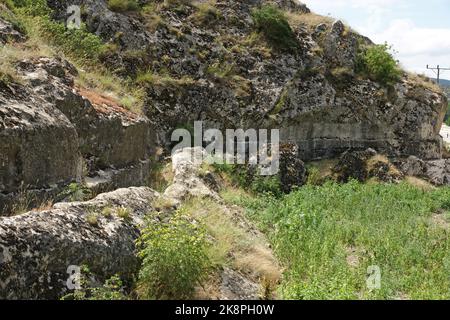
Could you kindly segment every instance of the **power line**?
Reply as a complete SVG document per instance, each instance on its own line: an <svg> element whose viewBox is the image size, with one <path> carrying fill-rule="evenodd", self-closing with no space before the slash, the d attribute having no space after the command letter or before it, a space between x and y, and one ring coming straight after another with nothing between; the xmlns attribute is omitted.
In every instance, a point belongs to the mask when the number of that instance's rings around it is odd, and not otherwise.
<svg viewBox="0 0 450 320"><path fill-rule="evenodd" d="M431 70L437 74L437 82L439 85L440 81L440 77L441 71L450 71L450 68L441 68L438 64L437 67L429 67L429 65L427 65L427 69Z"/></svg>

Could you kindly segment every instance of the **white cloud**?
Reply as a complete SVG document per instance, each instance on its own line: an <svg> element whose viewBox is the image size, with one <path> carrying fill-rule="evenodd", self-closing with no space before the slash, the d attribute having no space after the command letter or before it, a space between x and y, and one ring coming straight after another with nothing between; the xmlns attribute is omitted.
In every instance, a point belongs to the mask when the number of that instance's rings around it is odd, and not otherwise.
<svg viewBox="0 0 450 320"><path fill-rule="evenodd" d="M418 26L418 23L410 19L405 19L404 14L408 9L418 10L417 4L407 0L303 0L312 10L320 14L328 14L346 20L356 30L372 39L374 42L381 43L387 42L393 45L398 54L396 54L402 65L408 70L433 76L432 72L426 70L426 64L450 67L450 28L434 28ZM446 72L441 77L450 79L450 72ZM421 24L428 23L425 16Z"/></svg>
<svg viewBox="0 0 450 320"><path fill-rule="evenodd" d="M394 46L394 50L399 51L397 55L400 61L407 69L418 72L425 72L430 75L433 73L426 72L426 65L439 64L442 66L450 67L450 29L441 28L428 28L418 27L413 21L406 19L399 19L391 22L387 28L381 32L368 35L377 43L382 43L386 41ZM450 78L450 73L447 77Z"/></svg>

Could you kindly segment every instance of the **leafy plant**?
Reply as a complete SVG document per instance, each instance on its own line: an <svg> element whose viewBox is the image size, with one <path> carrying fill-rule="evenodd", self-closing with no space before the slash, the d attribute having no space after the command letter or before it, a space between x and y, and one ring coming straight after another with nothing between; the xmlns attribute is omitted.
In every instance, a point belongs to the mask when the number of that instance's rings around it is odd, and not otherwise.
<svg viewBox="0 0 450 320"><path fill-rule="evenodd" d="M127 300L128 298L124 292L124 286L122 281L119 275L113 275L110 279L106 280L104 284L100 286L93 286L94 281L95 277L94 276L86 265L82 265L81 270L80 281L81 289L75 291L62 297L61 300L121 300Z"/></svg>
<svg viewBox="0 0 450 320"><path fill-rule="evenodd" d="M398 81L401 75L401 71L397 62L389 51L393 48L386 44L382 45L376 45L363 48L357 56L357 71L366 75L372 79L386 85L391 85Z"/></svg>
<svg viewBox="0 0 450 320"><path fill-rule="evenodd" d="M33 38L40 39L44 42L49 40L54 45L61 49L67 55L76 58L85 62L90 61L96 61L103 49L103 43L99 37L89 32L84 24L78 29L69 29L62 23L57 22L51 19L53 11L47 4L47 0L14 0L14 10L19 18L24 28Z"/></svg>
<svg viewBox="0 0 450 320"><path fill-rule="evenodd" d="M254 10L252 13L254 24L256 28L259 32L263 33L267 40L275 47L284 51L296 51L299 46L294 33L290 26L284 13L276 7L272 5L265 5L258 9Z"/></svg>
<svg viewBox="0 0 450 320"><path fill-rule="evenodd" d="M72 183L66 187L61 193L59 193L56 199L57 201L61 201L68 200L72 202L77 201L84 201L89 200L92 196L92 191L84 185L76 183Z"/></svg>
<svg viewBox="0 0 450 320"><path fill-rule="evenodd" d="M139 273L138 292L143 299L183 299L191 297L196 286L202 283L209 271L210 265L207 254L208 244L204 227L197 222L191 221L191 217L180 210L166 223L155 222L153 217L149 217L137 243L141 250L138 255L142 260L142 266Z"/></svg>

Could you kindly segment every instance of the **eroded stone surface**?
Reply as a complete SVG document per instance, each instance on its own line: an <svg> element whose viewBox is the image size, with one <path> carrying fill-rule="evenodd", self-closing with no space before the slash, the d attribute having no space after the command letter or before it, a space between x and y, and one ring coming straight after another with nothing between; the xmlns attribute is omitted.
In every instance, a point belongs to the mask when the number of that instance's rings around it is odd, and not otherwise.
<svg viewBox="0 0 450 320"><path fill-rule="evenodd" d="M406 156L413 155L426 159L440 159L442 150L442 141L438 132L448 105L444 95L405 73L397 84L390 87L356 76L356 58L360 45L373 44L369 39L356 33L340 21L318 18L317 26L302 23L302 15L310 14L306 7L294 0L275 1L283 9L297 16L298 23L291 23L299 46L298 52L283 52L274 49L262 39L253 44L250 40L254 27L251 15L252 10L271 1L261 0L243 1L239 0L217 1L215 7L222 16L207 24L194 19L198 10L191 4L176 8L168 4L156 13L163 23L150 27L153 17L110 11L104 0L73 0L69 1L49 1L50 6L56 10L56 16L62 18L68 4L84 4L87 27L104 39L119 44L121 49L105 57L108 64L123 75L135 75L138 71L151 69L152 74L168 76L169 81L156 81L147 87L148 104L146 115L154 121L159 138L166 146L170 145L168 133L178 126L202 119L208 128L281 128L283 141L298 144L301 157L304 161L335 157L349 149L362 151L371 148L391 156ZM220 75L230 67L229 75ZM113 39L119 33L121 39Z"/></svg>
<svg viewBox="0 0 450 320"><path fill-rule="evenodd" d="M108 191L116 188L146 184L150 171L149 157L154 154L155 137L148 119L144 116L138 115L124 109L112 100L95 92L74 86L74 77L77 73L77 69L65 60L53 58L37 58L18 62L16 68L22 83L0 84L0 212L7 212L20 191L29 190L30 198L47 194L49 198L70 182L82 182L84 173L92 177L100 176L99 170L109 172L108 186L103 185L100 191ZM124 172L131 173L124 176Z"/></svg>
<svg viewBox="0 0 450 320"><path fill-rule="evenodd" d="M136 256L135 244L144 215L152 209L152 203L159 195L149 188L138 188L120 189L110 193L100 195L91 201L78 203L63 203L55 205L51 210L40 212L32 212L11 218L0 218L0 299L58 299L68 292L66 282L69 276L66 271L70 265L87 265L101 283L115 274L120 274L124 281L130 281L138 270L140 264ZM130 213L129 219L119 218L116 213L106 219L100 212L107 207L115 210L119 208L127 208ZM96 214L98 224L89 223L87 217Z"/></svg>

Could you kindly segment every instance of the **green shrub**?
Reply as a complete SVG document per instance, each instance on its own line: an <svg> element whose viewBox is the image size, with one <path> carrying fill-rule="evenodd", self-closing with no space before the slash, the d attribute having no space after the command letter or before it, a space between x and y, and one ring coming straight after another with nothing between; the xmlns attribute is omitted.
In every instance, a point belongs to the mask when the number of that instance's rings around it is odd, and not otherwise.
<svg viewBox="0 0 450 320"><path fill-rule="evenodd" d="M401 75L401 71L397 62L389 51L392 48L386 44L382 45L376 45L362 49L357 56L357 71L366 75L370 78L383 84L387 85L391 85L398 81Z"/></svg>
<svg viewBox="0 0 450 320"><path fill-rule="evenodd" d="M278 175L274 176L264 176L256 175L251 185L251 189L254 193L259 194L269 194L276 197L279 197L283 195L283 193L281 189L281 185L280 180Z"/></svg>
<svg viewBox="0 0 450 320"><path fill-rule="evenodd" d="M93 286L93 282L92 279L95 279L95 275L92 274L87 266L83 265L81 268L81 274L80 279L81 289L73 292L62 297L61 300L127 300L128 298L124 292L124 287L121 279L119 275L113 275L110 279L106 280L102 286Z"/></svg>
<svg viewBox="0 0 450 320"><path fill-rule="evenodd" d="M149 217L140 238L137 242L138 246L142 248L138 255L142 260L142 266L139 274L138 293L141 298L148 299L183 299L191 297L196 286L200 284L208 274L210 263L207 256L208 244L204 227L198 223L192 222L190 217L179 210L167 223L155 222L154 217Z"/></svg>
<svg viewBox="0 0 450 320"><path fill-rule="evenodd" d="M226 174L234 185L249 191L257 195L262 194L278 197L282 197L283 193L281 189L281 183L279 175L269 176L263 176L259 174L257 167L244 165L220 164L212 164L213 168L218 172Z"/></svg>
<svg viewBox="0 0 450 320"><path fill-rule="evenodd" d="M35 16L44 16L48 15L52 13L52 10L48 7L47 2L46 0L13 0L14 5L18 12L19 12L26 15Z"/></svg>
<svg viewBox="0 0 450 320"><path fill-rule="evenodd" d="M308 169L307 185L318 186L322 184L323 180L321 176L320 171L319 169L315 167L312 167Z"/></svg>
<svg viewBox="0 0 450 320"><path fill-rule="evenodd" d="M91 190L85 186L81 184L76 183L72 183L69 185L62 191L57 195L56 200L57 202L67 200L72 202L77 201L85 201L91 199L93 195Z"/></svg>
<svg viewBox="0 0 450 320"><path fill-rule="evenodd" d="M284 13L276 7L272 5L264 5L259 9L253 10L252 15L255 26L258 31L263 33L268 41L276 48L286 51L296 51L299 46L294 33L290 26Z"/></svg>
<svg viewBox="0 0 450 320"><path fill-rule="evenodd" d="M141 8L140 7L136 0L108 0L108 6L110 10L117 12L137 11Z"/></svg>
<svg viewBox="0 0 450 320"><path fill-rule="evenodd" d="M43 41L48 41L53 45L57 47L61 50L68 56L76 58L85 62L96 62L103 49L103 43L99 37L89 32L84 24L80 29L69 29L62 23L57 22L51 19L52 10L48 6L46 0L14 0L16 14L20 19L30 37L41 39Z"/></svg>

